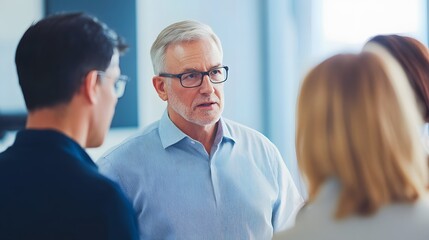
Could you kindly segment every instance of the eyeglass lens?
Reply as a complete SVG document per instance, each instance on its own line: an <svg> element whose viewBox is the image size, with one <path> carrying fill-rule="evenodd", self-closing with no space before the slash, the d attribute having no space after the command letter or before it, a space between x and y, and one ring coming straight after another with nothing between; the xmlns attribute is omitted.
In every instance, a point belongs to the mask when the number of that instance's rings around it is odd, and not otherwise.
<svg viewBox="0 0 429 240"><path fill-rule="evenodd" d="M226 80L227 77L227 73L226 68L222 67L221 68L217 68L209 71L210 72L192 72L184 74L181 77L181 82L184 87L192 87L201 85L202 81L203 81L204 75L208 75L210 79L213 83L220 83Z"/></svg>

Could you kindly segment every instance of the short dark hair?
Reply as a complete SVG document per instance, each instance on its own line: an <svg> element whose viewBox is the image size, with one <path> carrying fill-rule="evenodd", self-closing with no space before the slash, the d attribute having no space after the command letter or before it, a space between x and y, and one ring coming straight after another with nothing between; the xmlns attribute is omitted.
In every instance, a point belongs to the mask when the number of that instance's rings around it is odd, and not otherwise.
<svg viewBox="0 0 429 240"><path fill-rule="evenodd" d="M60 104L69 102L80 87L86 74L93 70L107 70L115 49L122 53L126 50L127 46L123 39L105 24L94 17L81 12L75 13L61 13L49 16L30 26L24 34L19 43L16 51L15 60L19 81L25 101L27 109L31 111L39 108L50 107Z"/></svg>

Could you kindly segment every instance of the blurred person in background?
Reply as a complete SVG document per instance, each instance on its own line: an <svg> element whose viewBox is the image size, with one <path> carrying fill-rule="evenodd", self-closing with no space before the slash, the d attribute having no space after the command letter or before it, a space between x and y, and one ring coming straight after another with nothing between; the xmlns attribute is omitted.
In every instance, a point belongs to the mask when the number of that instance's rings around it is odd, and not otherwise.
<svg viewBox="0 0 429 240"><path fill-rule="evenodd" d="M399 63L405 72L412 88L414 92L419 109L425 123L422 130L424 143L429 153L429 52L427 47L423 43L412 37L397 35L377 35L368 40L363 49L365 51L372 51L377 54L378 53L377 49L381 47L388 51Z"/></svg>
<svg viewBox="0 0 429 240"><path fill-rule="evenodd" d="M386 239L395 240L404 239L423 240L429 238L429 230L426 225L429 220L428 173L425 150L420 140L418 125L422 123L413 94L405 74L394 58L386 51L380 51L377 55L370 53L336 55L324 61L313 69L303 81L298 100L297 111L296 148L298 163L309 188L309 199L307 204L299 211L294 228L276 235L274 239L324 240L363 239L373 240Z"/></svg>

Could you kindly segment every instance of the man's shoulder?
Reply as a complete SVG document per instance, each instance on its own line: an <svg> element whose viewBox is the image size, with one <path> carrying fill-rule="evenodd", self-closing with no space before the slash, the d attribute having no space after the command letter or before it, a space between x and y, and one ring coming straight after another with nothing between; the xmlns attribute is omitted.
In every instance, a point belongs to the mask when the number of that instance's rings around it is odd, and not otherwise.
<svg viewBox="0 0 429 240"><path fill-rule="evenodd" d="M250 138L250 139L264 142L272 144L271 143L271 141L263 134L257 130L248 126L226 118L222 118L222 119L225 124L225 125L233 138L242 139Z"/></svg>
<svg viewBox="0 0 429 240"><path fill-rule="evenodd" d="M12 155L14 150L10 147L4 150L5 151L0 152L0 164L6 164L6 161L8 161L8 158L9 160L11 153Z"/></svg>
<svg viewBox="0 0 429 240"><path fill-rule="evenodd" d="M125 148L133 147L136 145L140 145L145 142L149 142L154 140L159 137L158 129L159 121L157 121L138 131L134 134L127 138L122 142L109 150L104 154L103 153L103 157L107 156L117 151L120 151Z"/></svg>
<svg viewBox="0 0 429 240"><path fill-rule="evenodd" d="M62 187L61 193L68 192L84 198L98 197L104 194L120 193L119 189L114 182L101 174L93 164L91 159L84 159L81 155L55 148L52 152L46 152L35 149L24 154L20 149L9 148L7 151L0 154L0 172L2 172L0 179L8 180L9 185L25 184L27 186L37 188L39 187L35 183L40 183L40 193L53 189L59 185ZM28 178L20 178L16 173L18 170ZM52 171L46 172L50 167ZM79 185L79 188L74 187ZM34 181L27 181L31 179Z"/></svg>
<svg viewBox="0 0 429 240"><path fill-rule="evenodd" d="M95 197L100 200L103 201L103 199L109 199L109 200L122 202L126 199L122 191L117 183L102 174L98 172L92 175L92 176L87 178L86 181L91 183L88 188L88 189L92 189L92 195L91 193L87 194Z"/></svg>
<svg viewBox="0 0 429 240"><path fill-rule="evenodd" d="M119 144L111 148L101 156L101 158L97 160L97 165L101 166L104 165L104 162L108 162L111 164L117 161L122 163L120 164L125 164L133 159L132 156L137 155L141 157L140 153L145 153L149 149L160 142L159 131L158 132L159 124L159 120L138 131L129 137Z"/></svg>

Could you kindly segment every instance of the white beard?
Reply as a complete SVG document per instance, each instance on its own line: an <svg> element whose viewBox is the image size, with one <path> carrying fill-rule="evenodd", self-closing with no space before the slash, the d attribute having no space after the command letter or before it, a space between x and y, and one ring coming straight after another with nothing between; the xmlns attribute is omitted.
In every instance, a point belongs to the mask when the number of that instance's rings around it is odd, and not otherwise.
<svg viewBox="0 0 429 240"><path fill-rule="evenodd" d="M188 108L173 91L169 91L168 98L168 104L176 113L189 122L196 124L196 125L205 126L214 124L219 121L221 115L223 110L223 104L222 106L218 97L214 95L215 96L200 97L199 99L195 99L194 102L201 102L201 100L208 100L208 99L216 101L219 105L218 104L219 109L211 111L203 111L193 110L196 108L193 106Z"/></svg>

